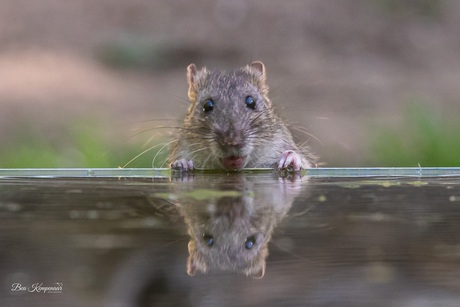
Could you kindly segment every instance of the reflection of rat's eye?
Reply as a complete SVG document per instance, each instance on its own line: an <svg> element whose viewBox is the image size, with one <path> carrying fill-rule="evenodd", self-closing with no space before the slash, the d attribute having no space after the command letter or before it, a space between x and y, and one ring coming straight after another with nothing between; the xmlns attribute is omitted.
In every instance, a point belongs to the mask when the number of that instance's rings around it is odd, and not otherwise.
<svg viewBox="0 0 460 307"><path fill-rule="evenodd" d="M203 240L205 241L206 245L210 246L209 247L213 246L214 242L213 236L205 233L204 235L203 233Z"/></svg>
<svg viewBox="0 0 460 307"><path fill-rule="evenodd" d="M246 249L250 249L253 248L256 242L256 240L255 236L251 236L247 238L245 242L245 247Z"/></svg>
<svg viewBox="0 0 460 307"><path fill-rule="evenodd" d="M214 102L213 99L208 99L204 102L203 107L203 111L206 113L208 113L212 111L214 106Z"/></svg>
<svg viewBox="0 0 460 307"><path fill-rule="evenodd" d="M256 100L251 96L247 96L245 99L246 106L251 109L254 110L256 106Z"/></svg>

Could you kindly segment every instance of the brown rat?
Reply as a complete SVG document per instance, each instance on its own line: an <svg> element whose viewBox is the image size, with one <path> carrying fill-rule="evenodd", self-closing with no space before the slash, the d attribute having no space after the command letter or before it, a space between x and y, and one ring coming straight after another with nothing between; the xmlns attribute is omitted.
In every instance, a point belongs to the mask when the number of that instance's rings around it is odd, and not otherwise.
<svg viewBox="0 0 460 307"><path fill-rule="evenodd" d="M311 167L314 159L307 149L300 150L293 140L292 134L282 120L275 112L268 95L265 67L262 62L253 62L252 64L229 72L212 71L205 68L198 70L194 63L187 66L188 94L191 104L169 158L171 162L171 168L187 171L195 168L206 169L224 169L228 171L238 171L244 168L276 168L281 170L296 171Z"/></svg>

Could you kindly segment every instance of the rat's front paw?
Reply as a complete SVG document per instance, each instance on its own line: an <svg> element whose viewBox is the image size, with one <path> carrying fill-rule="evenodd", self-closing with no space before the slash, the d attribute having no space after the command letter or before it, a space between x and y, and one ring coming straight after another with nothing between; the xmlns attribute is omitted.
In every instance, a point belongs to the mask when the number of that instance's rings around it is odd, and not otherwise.
<svg viewBox="0 0 460 307"><path fill-rule="evenodd" d="M176 160L176 161L170 164L171 169L183 171L191 171L194 169L193 162L192 160L187 161L186 159L179 159L181 160Z"/></svg>
<svg viewBox="0 0 460 307"><path fill-rule="evenodd" d="M278 164L278 170L284 170L297 172L301 170L303 168L302 165L302 160L301 158L295 151L291 150L286 150L282 155L280 160Z"/></svg>

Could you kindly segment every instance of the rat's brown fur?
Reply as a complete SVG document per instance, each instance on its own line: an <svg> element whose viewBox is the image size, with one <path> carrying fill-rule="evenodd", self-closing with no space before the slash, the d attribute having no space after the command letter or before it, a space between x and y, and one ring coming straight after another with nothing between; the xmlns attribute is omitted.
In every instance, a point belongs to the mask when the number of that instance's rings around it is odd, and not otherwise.
<svg viewBox="0 0 460 307"><path fill-rule="evenodd" d="M295 143L289 130L280 117L276 115L268 94L268 88L264 64L260 62L255 62L250 65L227 72L211 71L205 68L198 70L194 64L190 64L187 69L187 76L189 87L188 94L191 104L169 159L173 168L185 169L190 168L238 170L242 168L276 168L282 156L286 155L286 151L293 151L297 158L295 166L299 169L311 167L313 157L306 148L300 149ZM231 169L222 161L229 157L242 157L242 163L236 169ZM213 110L205 113L204 103L211 98L213 102ZM247 107L245 99L249 96L255 100L256 104L254 109Z"/></svg>

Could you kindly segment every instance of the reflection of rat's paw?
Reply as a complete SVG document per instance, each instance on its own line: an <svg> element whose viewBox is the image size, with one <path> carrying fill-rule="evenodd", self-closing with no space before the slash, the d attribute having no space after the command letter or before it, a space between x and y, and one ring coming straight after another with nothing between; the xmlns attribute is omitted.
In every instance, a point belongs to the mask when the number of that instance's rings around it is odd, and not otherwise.
<svg viewBox="0 0 460 307"><path fill-rule="evenodd" d="M191 171L194 169L192 160L187 161L186 159L179 159L181 160L177 160L170 165L172 169L184 171Z"/></svg>
<svg viewBox="0 0 460 307"><path fill-rule="evenodd" d="M294 171L296 172L301 170L302 168L302 160L301 158L295 151L291 150L286 150L282 155L278 165L278 170L283 170Z"/></svg>

